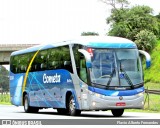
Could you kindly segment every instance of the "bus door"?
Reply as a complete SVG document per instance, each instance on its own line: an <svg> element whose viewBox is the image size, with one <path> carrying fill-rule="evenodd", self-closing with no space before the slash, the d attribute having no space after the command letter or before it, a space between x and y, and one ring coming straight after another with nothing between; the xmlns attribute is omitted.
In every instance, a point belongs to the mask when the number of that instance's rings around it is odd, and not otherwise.
<svg viewBox="0 0 160 128"><path fill-rule="evenodd" d="M83 109L89 109L89 104L88 104L90 100L89 101L88 91L87 93L88 87L89 86L85 83L88 83L87 76L88 74L87 73L86 62L84 56L81 56L80 59L80 70L79 75L82 81L80 81L81 93L80 91L81 95L81 99L83 99L81 103Z"/></svg>

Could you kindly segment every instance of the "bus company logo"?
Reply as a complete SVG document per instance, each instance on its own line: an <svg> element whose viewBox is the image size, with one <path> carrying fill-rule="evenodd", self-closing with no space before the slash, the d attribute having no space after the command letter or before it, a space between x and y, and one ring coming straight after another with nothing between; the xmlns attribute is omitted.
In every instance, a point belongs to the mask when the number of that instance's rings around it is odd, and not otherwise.
<svg viewBox="0 0 160 128"><path fill-rule="evenodd" d="M51 76L50 76L46 74L43 75L43 83L47 84L48 83L60 83L61 81L61 75L59 75L56 73L55 75Z"/></svg>

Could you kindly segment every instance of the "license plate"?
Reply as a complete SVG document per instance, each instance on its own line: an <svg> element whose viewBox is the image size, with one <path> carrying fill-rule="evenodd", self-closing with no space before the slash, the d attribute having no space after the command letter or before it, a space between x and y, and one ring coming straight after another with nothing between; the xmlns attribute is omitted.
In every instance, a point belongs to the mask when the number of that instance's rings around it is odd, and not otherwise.
<svg viewBox="0 0 160 128"><path fill-rule="evenodd" d="M116 103L116 106L126 106L126 103L124 102L120 102Z"/></svg>

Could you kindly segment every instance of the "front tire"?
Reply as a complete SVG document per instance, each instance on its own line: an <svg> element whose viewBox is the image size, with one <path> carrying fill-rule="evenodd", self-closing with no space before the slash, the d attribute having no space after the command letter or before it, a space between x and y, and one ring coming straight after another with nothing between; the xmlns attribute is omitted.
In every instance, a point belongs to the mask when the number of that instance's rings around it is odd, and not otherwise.
<svg viewBox="0 0 160 128"><path fill-rule="evenodd" d="M29 100L28 95L25 95L24 98L24 111L27 113L36 113L40 110L38 108L29 106Z"/></svg>
<svg viewBox="0 0 160 128"><path fill-rule="evenodd" d="M75 100L72 94L69 99L68 107L69 113L69 115L74 116L80 115L81 113L81 111L76 109Z"/></svg>
<svg viewBox="0 0 160 128"><path fill-rule="evenodd" d="M123 115L124 111L124 109L112 109L111 111L114 117L119 117Z"/></svg>

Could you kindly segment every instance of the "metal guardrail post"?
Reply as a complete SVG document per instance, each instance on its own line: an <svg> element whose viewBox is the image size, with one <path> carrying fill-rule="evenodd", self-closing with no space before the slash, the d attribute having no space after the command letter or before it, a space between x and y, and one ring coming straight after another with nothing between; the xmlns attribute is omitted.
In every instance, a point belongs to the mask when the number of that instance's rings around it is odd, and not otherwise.
<svg viewBox="0 0 160 128"><path fill-rule="evenodd" d="M160 95L160 90L149 90L147 86L147 90L146 88L145 90L146 95L144 103L145 106L146 102L148 102L147 106L148 104L147 108L148 107L147 109L150 109L150 102L152 103L152 100L150 101L150 97L151 95L150 94L156 95ZM147 98L148 98L148 99L147 100ZM156 107L156 106L155 105L155 107Z"/></svg>
<svg viewBox="0 0 160 128"><path fill-rule="evenodd" d="M144 104L145 105L148 97L148 109L150 108L149 104L150 106L149 99L149 95L148 86L147 89L145 89L146 96Z"/></svg>

